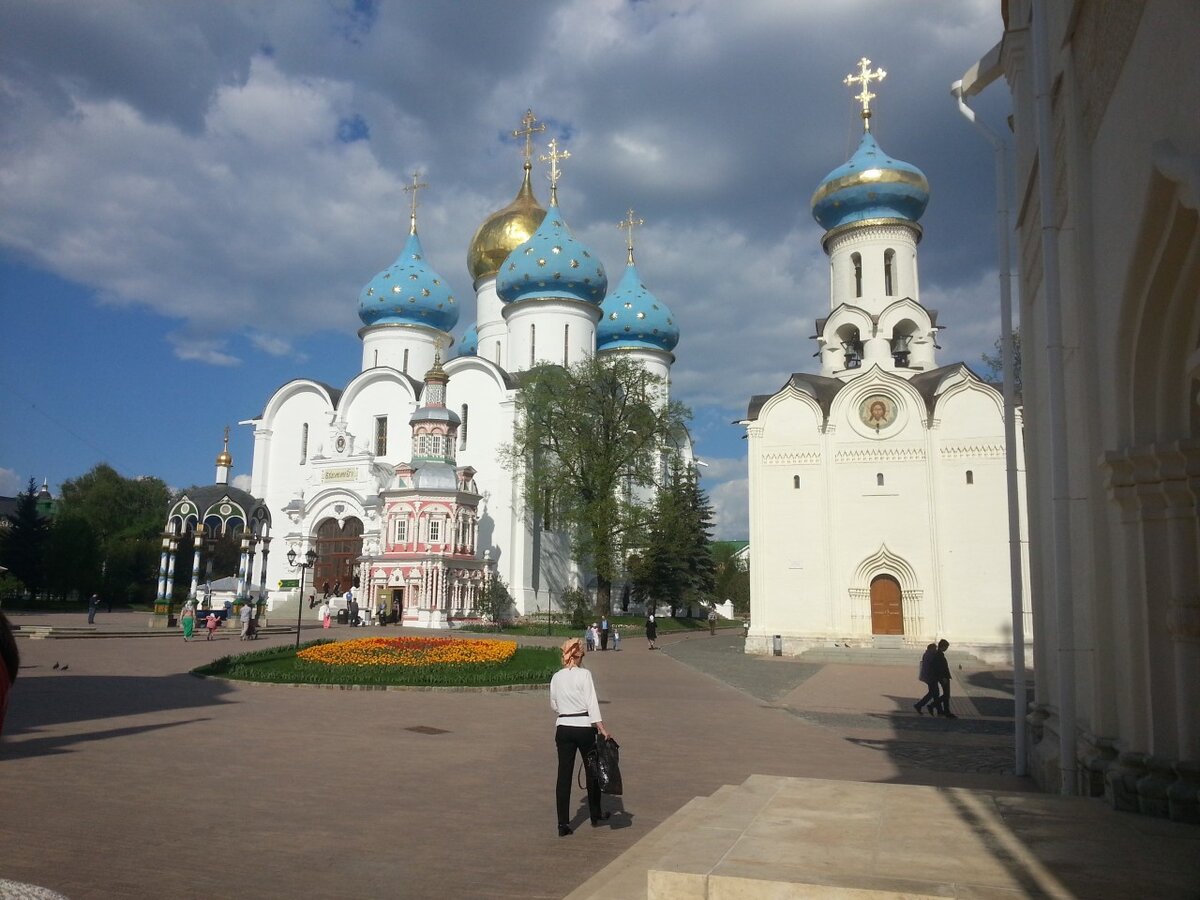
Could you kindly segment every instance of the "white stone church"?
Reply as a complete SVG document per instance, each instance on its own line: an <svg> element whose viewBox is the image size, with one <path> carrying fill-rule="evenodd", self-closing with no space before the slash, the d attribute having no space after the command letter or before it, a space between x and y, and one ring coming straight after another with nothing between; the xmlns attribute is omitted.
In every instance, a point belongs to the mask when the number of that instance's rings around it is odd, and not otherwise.
<svg viewBox="0 0 1200 900"><path fill-rule="evenodd" d="M529 112L515 135L525 139L524 177L514 200L481 223L466 253L478 318L451 351L462 303L426 261L417 230L416 178L409 236L397 261L367 282L358 299L362 348L361 373L341 388L300 377L277 389L258 416L241 423L255 428L250 494L262 499L271 512L273 542L265 576L271 609L297 596L300 571L289 566L286 549L318 551L302 595L344 591L354 584L363 610L397 610L404 625L438 627L477 618L479 593L489 572L500 576L513 594L518 614L532 614L556 604L565 589L589 586L589 574L571 562L567 536L526 518L519 481L500 464L501 448L513 439L515 399L522 372L547 362L568 366L594 354L627 354L668 382L679 332L669 309L643 286L633 259L631 210L628 262L617 288L610 292L605 267L569 230L556 203L560 163L568 155L549 142L551 196L548 210L537 202L531 182L533 134L544 129Z"/></svg>
<svg viewBox="0 0 1200 900"><path fill-rule="evenodd" d="M812 198L813 217L826 230L821 243L831 262L829 313L815 323L820 374L795 373L777 392L752 397L744 423L748 438L751 623L746 652L796 654L815 647L924 645L938 637L997 661L1010 658L1011 591L1002 395L962 363L938 364L938 313L921 305L918 271L919 220L929 200L928 180L916 166L888 157L870 132L870 105L868 60L861 75L847 79L860 84L864 133L855 154L821 181ZM1018 442L1021 494L1024 463Z"/></svg>

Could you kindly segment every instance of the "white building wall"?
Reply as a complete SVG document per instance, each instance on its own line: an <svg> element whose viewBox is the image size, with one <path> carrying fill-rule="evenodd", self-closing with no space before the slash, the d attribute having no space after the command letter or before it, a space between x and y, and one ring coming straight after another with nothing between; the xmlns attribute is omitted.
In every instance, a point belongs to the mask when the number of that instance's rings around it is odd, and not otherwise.
<svg viewBox="0 0 1200 900"><path fill-rule="evenodd" d="M509 305L504 311L508 330L508 371L523 372L542 362L570 366L592 355L595 350L595 326L600 316L599 308L579 301L563 299L531 299Z"/></svg>

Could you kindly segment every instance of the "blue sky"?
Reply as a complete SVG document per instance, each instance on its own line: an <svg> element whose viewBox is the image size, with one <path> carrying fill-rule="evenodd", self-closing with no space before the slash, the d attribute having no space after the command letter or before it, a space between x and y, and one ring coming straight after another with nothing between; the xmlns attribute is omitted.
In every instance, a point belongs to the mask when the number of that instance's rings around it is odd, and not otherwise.
<svg viewBox="0 0 1200 900"><path fill-rule="evenodd" d="M254 416L276 386L298 376L344 385L359 369L357 298L362 285L396 258L408 230L407 173L422 172L420 228L427 257L460 297L473 297L465 263L467 243L483 217L510 201L520 181L520 154L509 134L529 106L571 152L558 193L565 220L619 278L625 247L617 223L631 205L647 223L636 235L638 267L648 287L673 309L682 332L673 374L674 394L694 409L694 433L722 537L745 537L745 453L737 420L752 394L774 392L793 371L814 371L814 320L828 312L828 269L808 200L819 181L851 154L862 129L845 78L864 54L889 72L877 92L873 130L888 154L921 167L933 189L920 251L922 303L939 311L943 364L962 359L975 368L998 334L991 152L956 110L948 86L1001 38L999 2L840 2L685 0L436 3L303 0L273 2L0 0L0 333L0 494L14 494L32 477L56 487L104 460L127 476L156 475L176 487L210 480L224 425L231 425L235 476L249 475L252 437L237 421ZM979 104L986 120L1002 130L1005 92L997 88ZM473 303L466 303L456 333L473 321Z"/></svg>

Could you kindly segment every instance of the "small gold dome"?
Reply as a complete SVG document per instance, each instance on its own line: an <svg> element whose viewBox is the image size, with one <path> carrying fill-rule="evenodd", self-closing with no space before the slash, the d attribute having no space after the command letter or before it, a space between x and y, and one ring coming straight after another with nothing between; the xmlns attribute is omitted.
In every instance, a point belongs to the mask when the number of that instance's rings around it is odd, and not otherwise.
<svg viewBox="0 0 1200 900"><path fill-rule="evenodd" d="M474 281L495 274L511 252L531 237L547 214L533 195L531 183L531 166L526 162L522 185L515 199L507 206L491 215L482 223L471 241L468 253L468 269Z"/></svg>
<svg viewBox="0 0 1200 900"><path fill-rule="evenodd" d="M223 451L216 457L216 466L232 467L232 455L227 451Z"/></svg>

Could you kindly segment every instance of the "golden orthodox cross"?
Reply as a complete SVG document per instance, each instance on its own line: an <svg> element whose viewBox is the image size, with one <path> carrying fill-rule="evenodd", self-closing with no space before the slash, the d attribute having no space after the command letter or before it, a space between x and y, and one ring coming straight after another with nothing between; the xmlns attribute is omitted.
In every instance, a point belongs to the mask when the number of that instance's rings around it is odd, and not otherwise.
<svg viewBox="0 0 1200 900"><path fill-rule="evenodd" d="M525 137L525 143L523 152L525 165L530 167L533 153L532 140L533 134L543 132L547 129L545 123L534 125L537 120L529 108L522 119L522 128L511 132L514 138Z"/></svg>
<svg viewBox="0 0 1200 900"><path fill-rule="evenodd" d="M557 182L561 174L558 165L558 161L570 158L570 152L566 150L560 152L557 147L557 138L552 138L548 145L550 152L539 157L540 161L550 162L551 205L556 207L557 203L556 192Z"/></svg>
<svg viewBox="0 0 1200 900"><path fill-rule="evenodd" d="M625 219L617 224L617 227L626 230L627 234L627 263L632 265L634 261L633 252L633 229L645 224L643 218L635 218L635 213L633 209L629 208Z"/></svg>
<svg viewBox="0 0 1200 900"><path fill-rule="evenodd" d="M411 172L412 184L404 186L404 192L412 194L411 202L410 223L410 229L412 234L416 234L416 213L418 202L418 192L422 189L427 188L429 184L419 181L420 175L419 171Z"/></svg>
<svg viewBox="0 0 1200 900"><path fill-rule="evenodd" d="M859 62L859 74L856 75L852 73L846 76L844 83L849 86L861 83L862 89L854 98L860 101L862 105L861 115L864 122L864 131L870 131L869 121L871 116L870 101L877 96L869 91L870 81L882 81L888 73L878 67L873 73L870 69L871 60L863 56Z"/></svg>
<svg viewBox="0 0 1200 900"><path fill-rule="evenodd" d="M224 428L224 446L223 448L224 452L228 452L229 436L230 432L230 428L227 424Z"/></svg>

